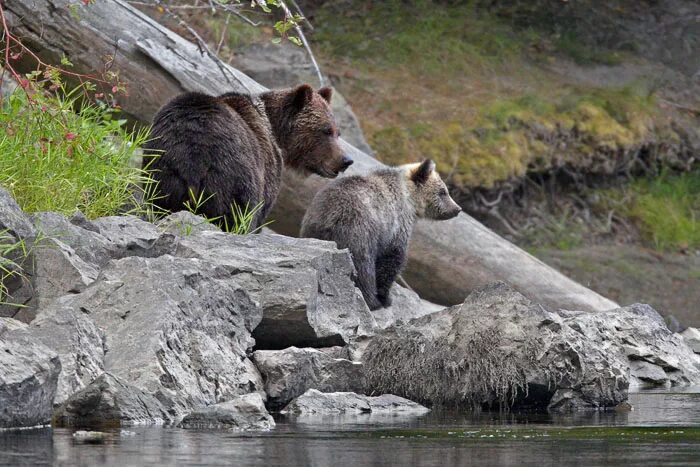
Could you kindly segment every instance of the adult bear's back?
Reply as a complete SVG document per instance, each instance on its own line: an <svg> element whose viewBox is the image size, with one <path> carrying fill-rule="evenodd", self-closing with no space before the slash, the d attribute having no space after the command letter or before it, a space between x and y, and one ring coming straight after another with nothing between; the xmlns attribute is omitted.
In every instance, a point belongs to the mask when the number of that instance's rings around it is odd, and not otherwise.
<svg viewBox="0 0 700 467"><path fill-rule="evenodd" d="M230 213L230 200L235 200L240 204L250 203L251 207L262 201L265 173L271 162L281 170L282 161L270 161L273 149L269 147L270 134L260 134L259 125L254 119L262 120L249 96L237 96L235 108L219 98L200 93L187 93L177 97L164 106L155 117L143 164L158 183L159 198L154 202L162 208L171 211L182 210L190 197L190 190L197 197L201 194L203 198L211 197L200 211L209 217L220 217Z"/></svg>

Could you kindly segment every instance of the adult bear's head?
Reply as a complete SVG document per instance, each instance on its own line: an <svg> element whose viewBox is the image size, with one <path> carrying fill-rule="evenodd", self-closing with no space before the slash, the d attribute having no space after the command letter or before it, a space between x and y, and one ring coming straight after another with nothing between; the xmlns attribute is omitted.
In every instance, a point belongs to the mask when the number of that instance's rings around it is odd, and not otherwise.
<svg viewBox="0 0 700 467"><path fill-rule="evenodd" d="M285 162L287 166L304 173L314 173L327 178L333 178L353 164L353 160L344 153L339 144L339 131L330 107L332 88L324 87L315 92L309 85L304 84L295 88L268 92L262 95L263 100L278 143L285 153Z"/></svg>

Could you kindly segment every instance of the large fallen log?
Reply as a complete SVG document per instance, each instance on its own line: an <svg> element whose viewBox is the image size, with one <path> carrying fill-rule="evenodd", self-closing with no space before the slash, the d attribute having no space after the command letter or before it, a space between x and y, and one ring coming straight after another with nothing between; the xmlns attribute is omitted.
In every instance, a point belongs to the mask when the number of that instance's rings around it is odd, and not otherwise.
<svg viewBox="0 0 700 467"><path fill-rule="evenodd" d="M4 7L12 31L47 63L58 64L64 53L74 65L72 70L81 73L93 73L104 68L105 57L113 56L112 69L119 72L122 80L128 83L129 95L120 100L120 105L130 117L147 123L161 105L180 92L194 90L215 94L228 91L259 92L265 90L262 86L233 68L217 61L201 48L162 26L121 0L98 0L93 4L77 8L78 20L69 9L69 4L78 4L72 0L4 0ZM415 230L405 277L410 285L425 298L443 304L459 303L474 289L495 280L507 281L528 297L549 307L595 311L613 308L616 304L566 277L497 235L467 215L463 214L452 220L439 223L419 223ZM274 231L296 236L303 212L314 194L326 181L313 176L303 180L289 175L272 216ZM356 161L350 173L359 173L381 165L378 161L344 142L345 149ZM27 60L18 64L27 71L35 66Z"/></svg>

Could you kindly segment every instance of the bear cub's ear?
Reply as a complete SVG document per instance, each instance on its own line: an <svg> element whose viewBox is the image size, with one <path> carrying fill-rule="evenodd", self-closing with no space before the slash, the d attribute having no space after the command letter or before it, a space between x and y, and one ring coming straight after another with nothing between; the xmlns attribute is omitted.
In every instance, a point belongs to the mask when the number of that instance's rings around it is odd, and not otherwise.
<svg viewBox="0 0 700 467"><path fill-rule="evenodd" d="M301 109L311 102L313 95L313 89L308 84L304 84L297 87L291 91L292 96L292 100L294 105L297 109Z"/></svg>
<svg viewBox="0 0 700 467"><path fill-rule="evenodd" d="M332 96L333 90L332 92L332 88L328 87L323 87L318 90L318 92L324 100L330 104Z"/></svg>
<svg viewBox="0 0 700 467"><path fill-rule="evenodd" d="M418 184L422 184L428 181L428 180L435 169L435 163L431 160L425 160L413 171L411 175L411 179L414 183Z"/></svg>

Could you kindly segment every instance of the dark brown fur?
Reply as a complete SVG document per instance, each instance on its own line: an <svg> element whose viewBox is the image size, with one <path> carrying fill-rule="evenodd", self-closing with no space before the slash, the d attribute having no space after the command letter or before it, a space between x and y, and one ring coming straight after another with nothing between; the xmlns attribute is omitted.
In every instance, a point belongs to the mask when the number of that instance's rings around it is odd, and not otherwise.
<svg viewBox="0 0 700 467"><path fill-rule="evenodd" d="M279 194L283 165L305 174L314 173L332 179L351 164L352 160L343 154L338 142L339 133L329 105L331 90L327 87L315 92L306 84L296 88L267 92L257 96L235 93L229 93L217 97L199 93L188 93L180 95L162 107L154 119L150 140L146 147L144 166L158 183L156 205L168 211L185 210L185 203L191 200L190 190L196 198L207 199L198 212L210 218L230 219L232 204L249 209L263 203L253 223L253 229L262 224Z"/></svg>

